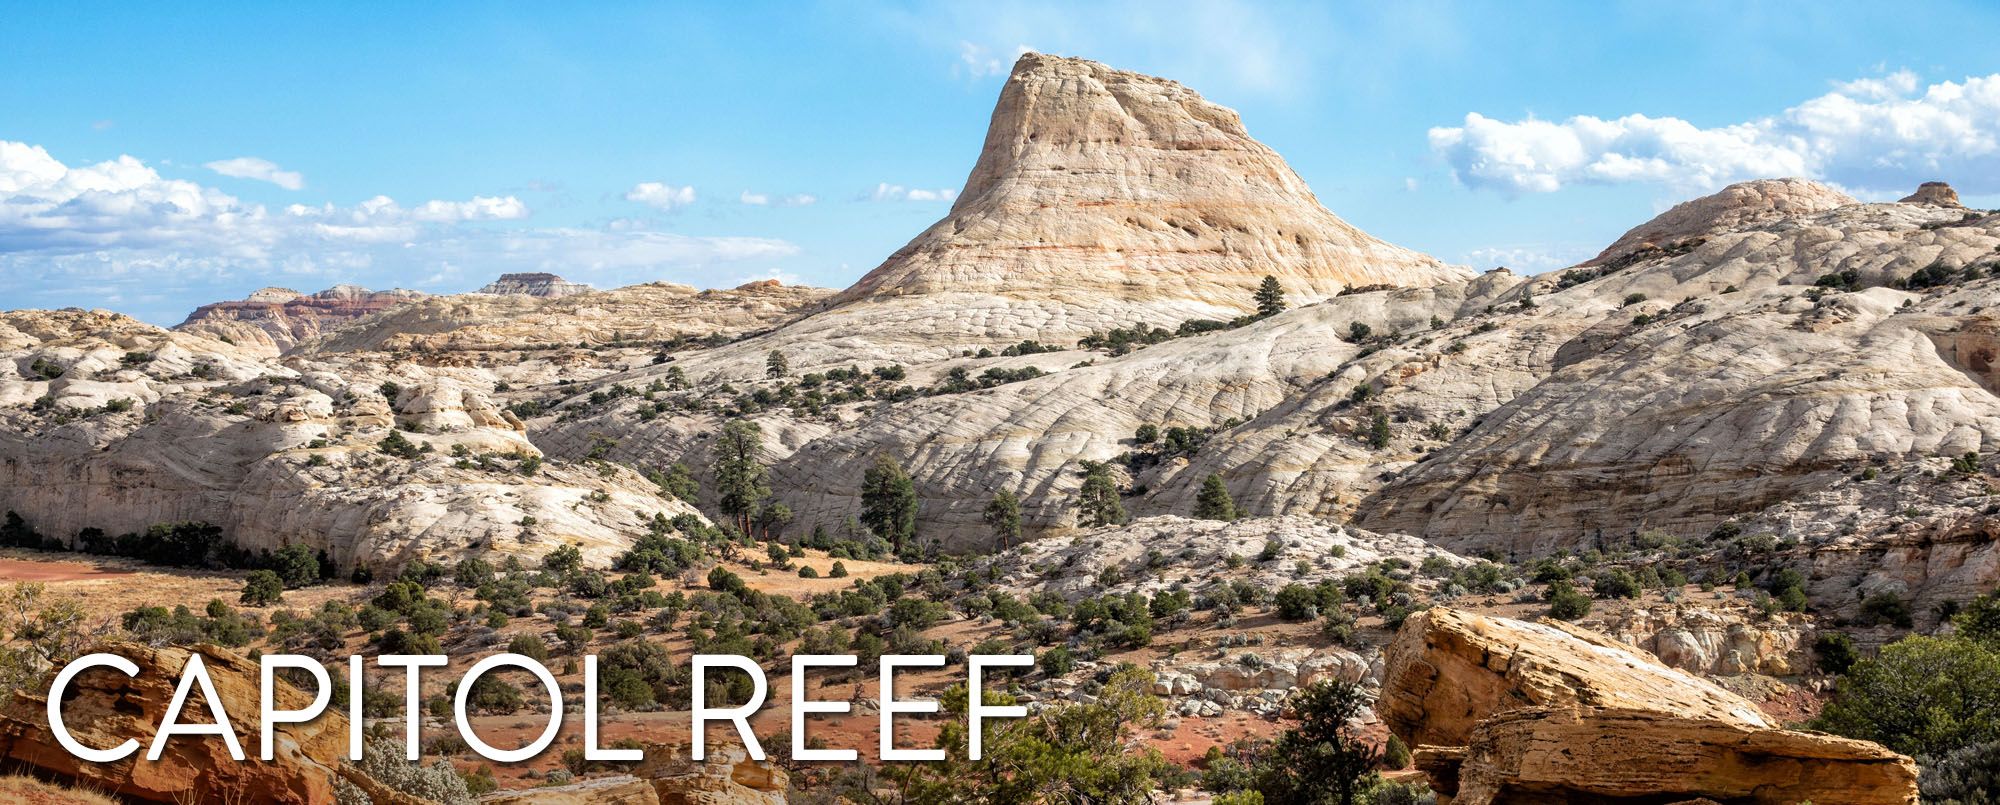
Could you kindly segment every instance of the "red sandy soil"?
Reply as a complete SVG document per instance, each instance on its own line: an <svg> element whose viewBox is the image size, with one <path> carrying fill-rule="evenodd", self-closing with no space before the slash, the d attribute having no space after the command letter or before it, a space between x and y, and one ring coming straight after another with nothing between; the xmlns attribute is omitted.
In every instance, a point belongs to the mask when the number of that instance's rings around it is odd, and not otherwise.
<svg viewBox="0 0 2000 805"><path fill-rule="evenodd" d="M72 581L132 575L129 571L118 570L87 563L60 561L41 561L10 558L0 558L0 582L49 582Z"/></svg>

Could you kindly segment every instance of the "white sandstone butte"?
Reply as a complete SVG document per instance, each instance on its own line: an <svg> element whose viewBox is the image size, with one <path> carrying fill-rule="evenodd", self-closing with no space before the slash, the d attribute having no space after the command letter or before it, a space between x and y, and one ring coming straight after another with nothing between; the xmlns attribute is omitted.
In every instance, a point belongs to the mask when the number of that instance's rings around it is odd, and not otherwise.
<svg viewBox="0 0 2000 805"><path fill-rule="evenodd" d="M765 345L801 345L807 363L865 357L866 353L817 354L820 341L854 334L857 316L872 343L922 352L995 345L1032 338L1054 343L1133 324L1169 327L1191 319L1230 319L1254 310L1253 291L1266 274L1278 278L1293 305L1319 300L1360 285L1425 286L1470 278L1471 271L1371 237L1322 207L1300 177L1274 151L1250 137L1236 112L1208 101L1179 83L1078 59L1031 53L1020 57L1000 95L981 154L949 213L828 303L831 309L790 326Z"/></svg>

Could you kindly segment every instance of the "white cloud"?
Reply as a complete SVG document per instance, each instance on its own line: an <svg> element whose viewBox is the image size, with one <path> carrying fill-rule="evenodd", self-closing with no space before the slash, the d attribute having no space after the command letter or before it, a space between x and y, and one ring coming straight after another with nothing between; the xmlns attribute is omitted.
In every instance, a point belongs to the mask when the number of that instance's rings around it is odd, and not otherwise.
<svg viewBox="0 0 2000 805"><path fill-rule="evenodd" d="M954 72L974 79L1008 74L1014 61L1021 56L1034 51L1033 47L1018 44L1004 60L994 49L968 41L960 41L959 46L959 61L954 67Z"/></svg>
<svg viewBox="0 0 2000 805"><path fill-rule="evenodd" d="M268 182L288 190L301 190L304 186L304 178L300 172L282 170L276 163L256 157L239 157L230 159L208 162L203 167L225 176Z"/></svg>
<svg viewBox="0 0 2000 805"><path fill-rule="evenodd" d="M1520 273L1536 273L1574 265L1594 255L1595 251L1585 246L1535 244L1531 245L1486 247L1466 252L1462 262L1477 269L1505 267Z"/></svg>
<svg viewBox="0 0 2000 805"><path fill-rule="evenodd" d="M661 210L670 211L679 209L693 204L696 199L695 189L691 186L677 186L656 182L643 182L636 185L624 194L625 200L647 205Z"/></svg>
<svg viewBox="0 0 2000 805"><path fill-rule="evenodd" d="M760 206L795 207L812 205L818 200L816 196L804 193L791 194L775 197L767 193L758 193L746 190L740 194L740 202L745 205Z"/></svg>
<svg viewBox="0 0 2000 805"><path fill-rule="evenodd" d="M0 140L0 276L7 276L18 296L40 306L101 305L116 296L130 301L124 310L170 325L196 304L240 294L245 286L270 285L274 275L297 277L280 283L312 288L345 281L379 288L420 283L476 282L505 271L550 271L604 287L666 278L703 284L740 276L745 262L755 264L797 255L798 247L783 240L740 237L705 237L653 231L646 222L619 222L598 227L528 228L489 225L526 218L530 209L516 196L476 196L468 200L431 200L407 206L380 195L350 206L294 204L272 210L191 181L167 178L133 156L125 156L93 165L67 166L37 145Z"/></svg>
<svg viewBox="0 0 2000 805"><path fill-rule="evenodd" d="M950 201L957 197L958 192L957 188L923 189L915 189L888 183L879 183L876 187L861 197L870 201L906 201L927 202Z"/></svg>
<svg viewBox="0 0 2000 805"><path fill-rule="evenodd" d="M1797 176L1821 179L1862 192L1904 191L1925 180L1943 179L1972 194L2000 192L2000 74L1922 86L1914 73L1902 71L1886 76L1836 84L1832 91L1769 117L1706 129L1681 119L1633 114L1611 120L1579 115L1558 123L1531 118L1511 123L1469 113L1462 126L1431 128L1428 141L1465 185L1511 192L1550 192L1570 184L1660 183L1682 191L1703 191L1749 178Z"/></svg>

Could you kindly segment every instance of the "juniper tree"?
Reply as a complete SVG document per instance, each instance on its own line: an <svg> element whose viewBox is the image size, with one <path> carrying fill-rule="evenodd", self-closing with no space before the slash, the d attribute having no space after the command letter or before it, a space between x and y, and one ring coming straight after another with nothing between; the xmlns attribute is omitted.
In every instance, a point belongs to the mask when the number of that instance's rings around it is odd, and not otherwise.
<svg viewBox="0 0 2000 805"><path fill-rule="evenodd" d="M1018 498L1009 490L1000 490L994 496L985 509L984 516L985 521L993 530L999 547L1003 549L1018 541L1021 534L1020 506Z"/></svg>
<svg viewBox="0 0 2000 805"><path fill-rule="evenodd" d="M1275 276L1265 275L1262 280L1254 296L1259 316L1266 317L1275 315L1286 309L1283 290Z"/></svg>
<svg viewBox="0 0 2000 805"><path fill-rule="evenodd" d="M1079 499L1079 519L1085 527L1095 527L1125 523L1126 517L1116 486L1111 477L1108 465L1098 462L1087 462Z"/></svg>
<svg viewBox="0 0 2000 805"><path fill-rule="evenodd" d="M762 441L761 427L749 420L737 419L726 424L711 450L713 475L715 480L718 510L724 515L732 518L740 531L747 534L751 529L751 517L770 495L767 473L759 458Z"/></svg>
<svg viewBox="0 0 2000 805"><path fill-rule="evenodd" d="M900 465L886 455L880 455L870 469L864 474L862 494L863 510L861 520L876 536L889 541L896 552L900 553L906 542L915 535L917 503L913 482Z"/></svg>
<svg viewBox="0 0 2000 805"><path fill-rule="evenodd" d="M767 353L766 360L767 376L771 378L781 378L789 375L788 363L784 356L778 350L772 350Z"/></svg>
<svg viewBox="0 0 2000 805"><path fill-rule="evenodd" d="M1219 474L1211 473L1205 478L1196 499L1194 516L1199 519L1231 521L1241 516Z"/></svg>

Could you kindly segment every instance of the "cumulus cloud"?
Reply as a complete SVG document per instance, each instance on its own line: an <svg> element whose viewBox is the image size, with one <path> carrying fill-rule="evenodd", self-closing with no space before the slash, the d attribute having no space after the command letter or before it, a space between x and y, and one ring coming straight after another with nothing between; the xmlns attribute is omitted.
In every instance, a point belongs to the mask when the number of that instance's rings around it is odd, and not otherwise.
<svg viewBox="0 0 2000 805"><path fill-rule="evenodd" d="M1505 267L1520 273L1535 273L1574 265L1594 255L1595 251L1585 246L1537 244L1533 245L1484 247L1466 252L1461 262L1476 268Z"/></svg>
<svg viewBox="0 0 2000 805"><path fill-rule="evenodd" d="M230 159L208 162L203 166L214 172L226 176L267 182L288 190L301 190L304 186L304 178L300 172L282 170L277 164L264 159L253 157L238 157Z"/></svg>
<svg viewBox="0 0 2000 805"><path fill-rule="evenodd" d="M950 201L956 198L958 192L957 188L925 189L909 188L899 185L879 182L876 187L862 196L867 201L906 201L927 202Z"/></svg>
<svg viewBox="0 0 2000 805"><path fill-rule="evenodd" d="M469 283L505 271L549 271L604 286L671 278L692 282L723 281L741 274L746 266L796 255L799 248L783 240L740 237L704 237L654 231L642 222L623 222L595 227L521 228L494 225L527 218L530 208L514 195L404 203L379 195L353 205L295 204L272 210L191 181L167 178L131 155L91 165L66 165L38 145L0 140L0 274L9 277L21 306L100 305L118 297L121 309L170 325L196 304L240 293L243 285L279 283L304 287L350 281L377 287L463 280Z"/></svg>
<svg viewBox="0 0 2000 805"><path fill-rule="evenodd" d="M1885 76L1836 84L1832 91L1768 117L1707 129L1678 118L1631 114L1611 120L1585 115L1557 122L1530 118L1510 123L1470 112L1460 126L1431 128L1429 143L1467 186L1513 192L1551 192L1571 184L1659 183L1683 191L1703 191L1748 178L1797 176L1821 179L1864 193L1906 191L1923 180L1944 179L1973 194L2000 192L2000 74L1923 85L1914 73L1903 71Z"/></svg>
<svg viewBox="0 0 2000 805"><path fill-rule="evenodd" d="M739 201L743 204L753 206L797 207L810 205L816 203L817 197L811 194L801 193L777 196L766 193L759 193L746 190L741 193Z"/></svg>
<svg viewBox="0 0 2000 805"><path fill-rule="evenodd" d="M665 211L673 211L693 204L696 199L695 189L691 186L677 186L656 182L643 182L637 184L623 195L626 200L647 205Z"/></svg>

